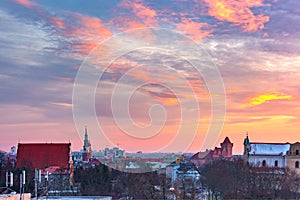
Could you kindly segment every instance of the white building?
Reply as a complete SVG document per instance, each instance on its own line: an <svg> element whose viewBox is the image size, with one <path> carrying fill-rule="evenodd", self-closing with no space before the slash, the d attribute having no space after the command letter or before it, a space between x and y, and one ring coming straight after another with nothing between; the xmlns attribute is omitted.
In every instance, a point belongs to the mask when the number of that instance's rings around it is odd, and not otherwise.
<svg viewBox="0 0 300 200"><path fill-rule="evenodd" d="M250 142L248 136L247 136L244 141L244 156L250 164L252 164L258 167L273 167L284 168L287 166L286 159L286 155L290 148L290 144L288 143L262 143Z"/></svg>

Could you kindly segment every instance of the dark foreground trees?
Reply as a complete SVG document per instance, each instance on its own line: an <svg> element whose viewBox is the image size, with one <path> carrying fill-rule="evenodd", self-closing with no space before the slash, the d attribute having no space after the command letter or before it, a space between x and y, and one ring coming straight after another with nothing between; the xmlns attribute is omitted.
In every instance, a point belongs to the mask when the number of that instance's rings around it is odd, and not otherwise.
<svg viewBox="0 0 300 200"><path fill-rule="evenodd" d="M155 172L141 173L127 173L116 170L113 169L101 164L92 168L76 168L74 176L75 182L80 183L80 188L82 195L107 195L112 196L117 199L121 197L132 197L135 199L163 199L163 195L164 196L162 187L164 178Z"/></svg>
<svg viewBox="0 0 300 200"><path fill-rule="evenodd" d="M201 179L203 186L206 187L212 199L217 199L221 198L226 199L295 199L299 198L300 186L300 178L295 172L287 169L269 168L258 168L244 163L243 160L230 161L224 160L216 160L204 166L201 171L202 178Z"/></svg>

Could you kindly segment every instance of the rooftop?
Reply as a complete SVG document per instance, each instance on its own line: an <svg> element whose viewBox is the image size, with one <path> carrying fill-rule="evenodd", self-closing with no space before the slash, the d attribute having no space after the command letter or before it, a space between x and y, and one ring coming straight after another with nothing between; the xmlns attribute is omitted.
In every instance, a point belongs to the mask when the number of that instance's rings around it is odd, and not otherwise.
<svg viewBox="0 0 300 200"><path fill-rule="evenodd" d="M252 154L253 155L284 155L282 156L286 155L286 153L290 148L290 144L288 143L250 143L251 148L250 155Z"/></svg>
<svg viewBox="0 0 300 200"><path fill-rule="evenodd" d="M18 144L17 159L17 167L21 167L38 168L42 169L43 168L52 166L56 166L68 168L69 166L69 156L71 145L70 143L29 143L23 144L25 143L21 144Z"/></svg>

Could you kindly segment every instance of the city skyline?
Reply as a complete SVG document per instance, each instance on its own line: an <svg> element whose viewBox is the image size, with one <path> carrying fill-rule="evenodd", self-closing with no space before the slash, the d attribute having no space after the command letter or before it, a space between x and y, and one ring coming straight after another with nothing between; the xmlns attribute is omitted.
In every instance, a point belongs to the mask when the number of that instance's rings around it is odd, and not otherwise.
<svg viewBox="0 0 300 200"><path fill-rule="evenodd" d="M84 133L84 125L88 126L89 136L92 147L99 149L119 144L123 149L134 152L138 151L149 152L160 151L174 139L179 128L188 136L187 142L181 145L188 152L198 152L203 148L202 143L208 134L210 125L217 132L211 142L211 148L218 146L227 135L234 144L232 153L239 154L243 151L243 139L248 131L251 141L260 142L291 143L299 141L300 113L300 94L297 81L300 77L300 52L299 33L300 29L298 1L266 0L247 1L217 0L187 1L181 0L160 2L141 0L120 0L91 2L87 3L81 0L76 2L68 1L61 2L50 0L2 0L0 4L0 45L1 52L0 59L0 111L1 150L7 150L18 143L37 142L71 142L74 149L81 150ZM85 90L93 89L89 85L79 84L82 99L74 99L74 85L80 69L88 65L97 66L94 71L86 70L97 77L101 71L103 75L95 89L95 114L102 131L102 136L93 122L92 111L84 107L76 106L78 102L88 104L85 100ZM219 71L225 93L211 93L209 85L219 77L207 75L211 80L207 81L189 61L200 59L190 54L189 50L198 48L197 44L209 55L199 62L209 62L209 67L214 65ZM218 109L218 104L212 102L212 98L225 98L226 115L212 121L213 108ZM153 47L137 48L117 58L111 58L122 48L130 50L129 46L138 47L145 42ZM125 106L127 101L133 126L129 126L126 114L121 113L117 122L115 114ZM83 121L74 123L74 110L84 116ZM188 56L183 58L171 52L173 46ZM116 101L110 99L116 86L120 87ZM102 59L105 55L107 66L99 65L98 56ZM129 91L138 86L128 100L124 91ZM165 149L175 152L180 143ZM199 109L193 105L195 98ZM195 113L200 115L195 119Z"/></svg>

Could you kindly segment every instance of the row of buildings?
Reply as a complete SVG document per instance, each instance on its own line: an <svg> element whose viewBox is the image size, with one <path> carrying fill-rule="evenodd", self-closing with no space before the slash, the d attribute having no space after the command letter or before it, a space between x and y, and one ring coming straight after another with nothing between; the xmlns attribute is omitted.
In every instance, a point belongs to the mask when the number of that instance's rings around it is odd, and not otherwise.
<svg viewBox="0 0 300 200"><path fill-rule="evenodd" d="M294 170L300 175L300 170L299 166L300 158L300 143L274 143L252 142L247 135L244 141L244 150L243 155L233 155L233 144L227 136L219 147L194 154L190 156L180 156L173 154L168 158L164 157L142 158L142 153L138 153L135 157L126 157L123 150L116 148L110 149L106 148L101 155L93 154L88 136L87 128L85 128L85 134L83 148L80 152L71 153L71 143L57 143L23 144L18 144L17 153L15 148L12 148L9 159L16 158L16 167L21 168L40 169L43 179L41 185L47 184L51 190L47 191L48 195L58 190L62 190L66 193L70 192L73 193L78 189L73 180L74 168L78 163L88 167L102 163L107 165L113 168L128 172L143 172L140 166L147 167L147 171L155 170L159 170L159 173L164 173L168 181L167 185L170 190L176 187L183 187L183 184L189 182L190 190L194 190L201 189L199 184L201 174L200 170L202 166L211 161L217 159L224 159L229 160L242 159L247 163L254 165L255 167L267 169L283 169L288 168Z"/></svg>
<svg viewBox="0 0 300 200"><path fill-rule="evenodd" d="M183 188L183 183L190 183L189 186L184 188L185 192L198 191L201 195L201 186L200 182L201 172L201 167L214 160L221 159L228 160L243 159L245 164L247 163L253 165L257 171L262 171L268 173L284 173L286 168L293 170L300 175L300 170L299 166L300 158L300 143L298 142L292 144L288 143L273 143L251 142L247 134L244 140L244 151L243 155L233 155L233 144L227 136L219 147L201 152L198 152L189 158L181 157L166 167L167 186L172 190L175 188L179 190Z"/></svg>

